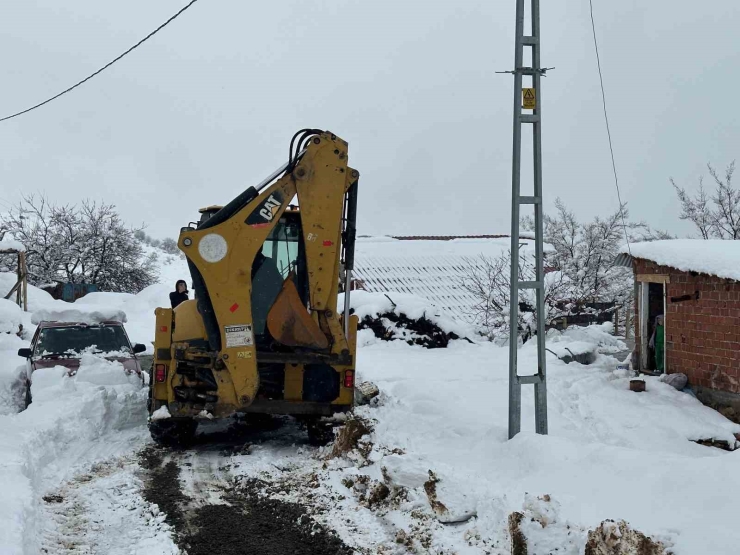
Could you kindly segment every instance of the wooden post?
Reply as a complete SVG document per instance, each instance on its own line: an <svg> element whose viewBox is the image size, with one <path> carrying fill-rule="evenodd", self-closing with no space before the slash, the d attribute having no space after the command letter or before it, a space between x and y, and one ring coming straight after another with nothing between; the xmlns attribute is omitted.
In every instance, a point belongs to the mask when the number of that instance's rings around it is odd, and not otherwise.
<svg viewBox="0 0 740 555"><path fill-rule="evenodd" d="M28 276L26 260L26 253L22 251L19 255L19 266L22 266L23 278L23 282L22 286L23 290L23 310L27 312L28 310L28 293L27 289L28 283Z"/></svg>
<svg viewBox="0 0 740 555"><path fill-rule="evenodd" d="M16 291L16 304L20 307L22 307L22 286L19 284L22 284L22 270L21 265L22 253L18 251L17 262L17 282L19 286Z"/></svg>
<svg viewBox="0 0 740 555"><path fill-rule="evenodd" d="M17 279L15 284L11 289L4 297L6 299L10 299L15 293L15 303L25 311L28 311L27 300L27 269L25 252L12 249L8 249L6 250L0 251L0 254L13 254L17 255L17 266L16 273Z"/></svg>
<svg viewBox="0 0 740 555"><path fill-rule="evenodd" d="M615 308L615 313L614 311L615 316L614 335L615 337L619 335L618 331L619 327L619 309L617 305Z"/></svg>

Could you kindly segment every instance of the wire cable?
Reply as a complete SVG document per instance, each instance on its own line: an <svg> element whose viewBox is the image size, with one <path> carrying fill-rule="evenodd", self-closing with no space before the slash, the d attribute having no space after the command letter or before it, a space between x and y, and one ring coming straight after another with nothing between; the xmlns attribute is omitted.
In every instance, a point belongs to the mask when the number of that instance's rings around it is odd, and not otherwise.
<svg viewBox="0 0 740 555"><path fill-rule="evenodd" d="M606 104L604 86L596 33L594 20L593 7L593 1L589 0L591 23L598 70L599 75L602 99L603 109L607 133L613 171L618 199L620 207L620 213L625 237L629 254L631 255L630 243L625 220L623 206L615 161Z"/></svg>
<svg viewBox="0 0 740 555"><path fill-rule="evenodd" d="M101 68L96 71L87 77L59 93L35 105L16 113L0 118L0 122L2 122L20 116L47 104L80 86L91 79L96 76L134 50L165 27L199 0L192 0L166 21L133 46Z"/></svg>

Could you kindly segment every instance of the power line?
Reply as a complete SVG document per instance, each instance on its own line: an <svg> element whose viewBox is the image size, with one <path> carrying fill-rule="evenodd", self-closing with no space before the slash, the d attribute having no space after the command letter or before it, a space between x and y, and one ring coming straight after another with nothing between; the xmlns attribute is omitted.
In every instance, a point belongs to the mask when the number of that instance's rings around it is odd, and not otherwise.
<svg viewBox="0 0 740 555"><path fill-rule="evenodd" d="M0 118L0 122L2 122L20 116L38 108L52 101L73 90L88 81L108 68L138 47L161 30L199 0L192 0L166 21L133 46L101 68L79 82L57 94L35 105L14 114Z"/></svg>
<svg viewBox="0 0 740 555"><path fill-rule="evenodd" d="M604 87L597 40L594 20L593 7L593 1L589 0L591 22L592 28L593 38L596 55L601 90L603 109L607 133L613 171L620 209L620 214L623 226L624 233L627 244L628 251L631 257L630 244L624 215L623 204L621 198L621 194L619 186L618 178L610 131L609 121L607 112Z"/></svg>

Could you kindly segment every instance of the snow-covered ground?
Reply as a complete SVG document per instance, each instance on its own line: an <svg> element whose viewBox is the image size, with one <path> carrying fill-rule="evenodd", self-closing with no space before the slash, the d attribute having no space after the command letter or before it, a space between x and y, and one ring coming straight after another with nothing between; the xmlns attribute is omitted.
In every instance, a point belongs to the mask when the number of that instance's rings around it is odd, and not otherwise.
<svg viewBox="0 0 740 555"><path fill-rule="evenodd" d="M85 354L76 376L70 377L64 367L40 369L35 372L32 388L33 403L24 412L0 417L0 472L4 502L0 506L0 553L136 553L138 545L155 547L149 553L165 553L171 542L161 518L141 501L130 466L122 463L146 443L146 391L137 375L126 375L121 364Z"/></svg>
<svg viewBox="0 0 740 555"><path fill-rule="evenodd" d="M472 506L478 506L477 533L501 533L500 512L524 509L525 493L551 496L560 506L556 518L581 528L594 528L604 518L623 518L645 533L671 538L679 553L735 553L740 535L732 530L732 520L740 507L740 502L731 492L740 486L740 476L733 470L740 462L740 452L730 454L695 444L688 440L707 438L724 439L734 443L732 432L740 429L693 398L653 379L648 381L646 394L638 394L628 391L628 378L614 368L616 360L602 356L595 365L565 364L548 355L549 437L535 435L532 388L523 388L523 422L529 430L507 442L507 351L490 345L459 345L441 352L425 351L405 345L374 345L363 349L359 377L373 380L385 395L381 407L362 409L361 414L378 421L373 434L382 445L402 448L419 472L428 467L443 480L449 480L457 491L467 492ZM526 345L520 355L520 368L536 368L536 350ZM374 465L377 471L383 464L382 458Z"/></svg>
<svg viewBox="0 0 740 555"><path fill-rule="evenodd" d="M241 475L259 477L274 485L271 495L314 507L314 518L337 531L344 541L364 553L510 553L508 515L519 510L531 553L583 553L587 532L606 519L626 519L633 527L666 544L676 555L737 554L740 536L735 520L740 512L740 454L695 444L692 440L715 439L733 444L740 427L671 386L648 377L646 393L629 392L629 376L608 353L623 350L623 345L600 326L549 336L552 351L591 349L600 352L594 365L566 364L548 352L549 436L534 435L532 387L523 387L523 432L507 441L508 389L508 349L484 342L453 341L447 349L431 349L377 340L369 329L361 331L357 380L372 380L382 391L376 402L355 411L373 428L356 449L333 457L331 447L314 449L290 431L240 450L196 452L181 456L181 478L189 494L213 497L218 485L203 487L192 485L215 468L211 481L222 482ZM179 553L162 513L142 498L143 479L135 453L150 442L146 428L146 391L114 364L88 355L75 378L57 367L35 373L31 408L18 414L12 384L23 361L14 354L34 328L29 314L21 314L25 338L0 332L0 487L4 494L0 510L0 554L63 553ZM125 311L129 337L150 347L156 306L165 306L175 280L187 276L183 261L174 259L163 280L136 295L96 293L74 302L74 308ZM418 301L390 293L395 302L434 317L442 327L457 325ZM29 287L30 310L59 309L59 302ZM520 350L520 373L535 373L537 352L529 342ZM389 309L383 295L360 304L368 314ZM465 522L443 524L440 520L456 520L475 514ZM448 511L430 503L430 491ZM7 308L8 318L18 318L17 311Z"/></svg>
<svg viewBox="0 0 740 555"><path fill-rule="evenodd" d="M601 354L594 365L566 364L548 354L549 436L535 435L532 388L523 388L523 432L507 442L508 387L506 349L489 344L475 345L459 341L447 349L428 350L400 342L391 344L373 341L358 353L358 379L373 380L382 391L377 406L359 407L356 412L374 426L363 451L328 461L318 454L310 465L300 450L276 460L267 456L260 464L247 466L249 472L261 471L290 485L281 497L299 501L308 493L323 505L320 520L337 529L346 543L371 549L383 544L390 552L404 553L409 546L396 544L399 538L422 552L439 553L510 553L507 517L515 510L525 514L523 529L529 540L530 553L583 553L587 533L606 519L626 519L632 526L671 547L676 554L736 554L740 536L734 525L740 502L734 492L740 491L740 450L732 453L698 445L690 440L713 438L733 443L740 428L687 394L649 377L645 394L629 392L627 373L616 369L617 360ZM443 524L436 519L424 487L430 478L429 470L437 477L437 496L454 517L474 513L478 516L460 524ZM521 368L536 368L536 349L528 345L520 351ZM383 484L390 490L387 498L373 504L371 492Z"/></svg>

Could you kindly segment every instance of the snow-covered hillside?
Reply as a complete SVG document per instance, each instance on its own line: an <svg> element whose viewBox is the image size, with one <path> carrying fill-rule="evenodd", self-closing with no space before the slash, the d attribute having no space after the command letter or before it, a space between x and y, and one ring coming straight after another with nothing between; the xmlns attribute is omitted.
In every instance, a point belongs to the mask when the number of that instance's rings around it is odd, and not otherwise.
<svg viewBox="0 0 740 555"><path fill-rule="evenodd" d="M142 244L144 257L155 256L157 267L157 283L168 285L173 291L176 280L185 279L189 285L191 281L187 262L183 254L170 254L159 248L144 244Z"/></svg>
<svg viewBox="0 0 740 555"><path fill-rule="evenodd" d="M629 376L608 353L624 349L622 343L597 326L584 330L574 329L548 338L553 351L598 351L594 365L566 364L548 352L549 436L534 435L532 388L523 388L523 432L507 441L508 351L489 342L458 340L441 349L426 349L399 341L381 341L364 329L357 360L358 380L371 380L380 388L380 396L355 412L369 429L355 448L345 452L309 447L300 431L289 426L246 438L237 446L168 455L195 507L222 502L223 491L246 479L260 478L269 497L303 504L315 521L336 532L344 543L360 553L510 553L509 514L522 513L521 529L532 553L583 554L587 533L606 519L622 519L679 555L737 553L740 537L735 520L740 511L739 453L699 445L693 441L713 439L733 445L740 426L655 378L647 378L647 392L629 392ZM88 358L74 378L57 368L35 374L32 407L18 414L15 386L23 361L15 355L33 329L31 316L6 307L4 320L20 319L27 328L25 338L0 332L0 489L6 494L0 510L0 553L34 555L38 553L180 553L172 528L178 524L144 498L146 471L136 453L150 443L146 425L146 390L104 361ZM130 339L151 346L155 307L168 305L167 293L186 270L183 260L176 258L162 267L162 281L136 295L93 293L71 305L78 310L123 310ZM392 293L388 296L411 317L428 316L440 326L465 332L424 300ZM360 316L378 314L393 308L387 296L362 293L354 304ZM28 299L31 310L71 307L31 286ZM527 373L536 369L536 349L528 343L520 351L520 368ZM0 288L14 277L0 274Z"/></svg>

